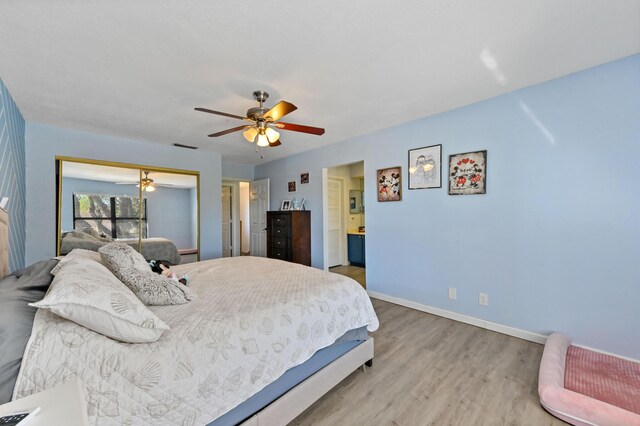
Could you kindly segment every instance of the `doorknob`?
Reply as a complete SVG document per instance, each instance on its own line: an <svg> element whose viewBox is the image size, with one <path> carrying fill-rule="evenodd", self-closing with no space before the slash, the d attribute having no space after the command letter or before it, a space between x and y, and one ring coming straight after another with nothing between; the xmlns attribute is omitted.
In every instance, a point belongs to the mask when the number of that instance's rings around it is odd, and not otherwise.
<svg viewBox="0 0 640 426"><path fill-rule="evenodd" d="M268 228L264 228L263 231L266 231L267 229Z"/></svg>

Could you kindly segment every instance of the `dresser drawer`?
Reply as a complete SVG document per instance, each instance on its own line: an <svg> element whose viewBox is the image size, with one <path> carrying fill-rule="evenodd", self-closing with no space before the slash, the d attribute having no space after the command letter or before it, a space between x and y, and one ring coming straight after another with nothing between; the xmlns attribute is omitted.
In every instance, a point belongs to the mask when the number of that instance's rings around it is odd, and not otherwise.
<svg viewBox="0 0 640 426"><path fill-rule="evenodd" d="M273 237L271 243L273 248L276 249L289 249L288 244L289 240L287 238L283 238Z"/></svg>
<svg viewBox="0 0 640 426"><path fill-rule="evenodd" d="M272 215L271 222L273 226L280 226L289 227L291 223L291 219L289 215L287 214L274 214L276 215Z"/></svg>
<svg viewBox="0 0 640 426"><path fill-rule="evenodd" d="M271 258L285 260L289 260L289 251L286 249L282 248L278 248L272 247L271 254Z"/></svg>
<svg viewBox="0 0 640 426"><path fill-rule="evenodd" d="M288 238L290 234L290 228L285 226L280 226L272 225L271 230L272 239L273 238Z"/></svg>

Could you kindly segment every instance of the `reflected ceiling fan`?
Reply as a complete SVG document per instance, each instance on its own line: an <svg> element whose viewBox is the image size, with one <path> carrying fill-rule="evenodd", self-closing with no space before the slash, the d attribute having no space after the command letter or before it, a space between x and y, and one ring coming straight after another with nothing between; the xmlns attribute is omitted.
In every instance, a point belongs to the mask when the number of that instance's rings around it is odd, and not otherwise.
<svg viewBox="0 0 640 426"><path fill-rule="evenodd" d="M246 112L246 116L243 116L216 111L205 108L194 108L199 111L247 121L251 123L207 135L210 137L217 137L243 130L243 135L248 142L256 142L257 147L275 147L281 145L279 132L274 129L285 130L317 135L323 135L325 130L320 128L290 123L280 122L278 120L297 109L295 105L283 100L278 103L270 109L262 106L269 96L267 92L259 90L253 92L253 96L259 103L258 107L251 108Z"/></svg>
<svg viewBox="0 0 640 426"><path fill-rule="evenodd" d="M144 170L145 177L141 179L141 181L116 182L116 184L123 185L135 185L138 187L142 186L142 191L147 192L151 192L155 191L156 187L160 186L165 187L172 187L175 185L169 184L159 184L155 183L153 179L149 178L149 172Z"/></svg>

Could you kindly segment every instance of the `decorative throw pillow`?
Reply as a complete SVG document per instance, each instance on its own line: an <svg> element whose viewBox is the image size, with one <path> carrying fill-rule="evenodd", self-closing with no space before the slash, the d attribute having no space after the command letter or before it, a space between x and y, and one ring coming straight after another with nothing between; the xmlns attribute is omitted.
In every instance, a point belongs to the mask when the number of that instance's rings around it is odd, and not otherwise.
<svg viewBox="0 0 640 426"><path fill-rule="evenodd" d="M144 257L133 248L123 243L110 243L98 249L104 264L146 305L170 305L183 304L196 298L196 294L189 288L181 283L177 283L163 276L152 272Z"/></svg>
<svg viewBox="0 0 640 426"><path fill-rule="evenodd" d="M96 230L91 227L86 227L84 228L80 228L79 231L83 232L90 235L95 238L98 239L100 238L100 233Z"/></svg>
<svg viewBox="0 0 640 426"><path fill-rule="evenodd" d="M62 266L55 277L45 298L39 302L29 305L39 308L48 309L58 315L115 340L130 343L145 343L157 341L163 332L170 328L140 302L132 292L125 286L103 265L93 260L85 258L73 258Z"/></svg>
<svg viewBox="0 0 640 426"><path fill-rule="evenodd" d="M58 263L51 271L51 275L56 275L65 264L75 259L81 258L86 259L93 260L99 263L102 263L101 257L99 253L95 251L88 250L82 249L73 249L70 253L65 256L61 257Z"/></svg>

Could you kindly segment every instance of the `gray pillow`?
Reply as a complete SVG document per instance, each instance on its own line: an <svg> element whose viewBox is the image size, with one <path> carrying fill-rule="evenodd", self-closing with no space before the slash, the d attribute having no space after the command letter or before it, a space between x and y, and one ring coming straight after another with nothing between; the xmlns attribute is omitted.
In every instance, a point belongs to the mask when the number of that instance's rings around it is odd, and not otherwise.
<svg viewBox="0 0 640 426"><path fill-rule="evenodd" d="M184 285L173 281L161 275L154 273L142 255L126 244L120 243L109 243L99 249L102 261L111 271L120 280L146 305L170 305L183 304L195 299L196 295L191 289Z"/></svg>
<svg viewBox="0 0 640 426"><path fill-rule="evenodd" d="M25 348L31 334L36 308L31 307L27 304L38 301L44 297L53 278L50 272L57 263L57 260L49 260L39 262L24 269L15 272L0 281L0 405L10 401L21 364Z"/></svg>

